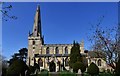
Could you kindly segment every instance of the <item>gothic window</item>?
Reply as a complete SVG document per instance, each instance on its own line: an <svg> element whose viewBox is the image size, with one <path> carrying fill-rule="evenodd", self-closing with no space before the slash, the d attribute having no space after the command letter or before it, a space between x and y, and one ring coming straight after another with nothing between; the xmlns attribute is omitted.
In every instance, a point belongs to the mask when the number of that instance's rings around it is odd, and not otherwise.
<svg viewBox="0 0 120 76"><path fill-rule="evenodd" d="M35 49L35 47L32 48Z"/></svg>
<svg viewBox="0 0 120 76"><path fill-rule="evenodd" d="M33 41L33 45L35 45L35 41Z"/></svg>
<svg viewBox="0 0 120 76"><path fill-rule="evenodd" d="M38 65L41 67L43 67L43 62L41 58L39 58L38 61Z"/></svg>
<svg viewBox="0 0 120 76"><path fill-rule="evenodd" d="M69 61L67 56L65 59L65 66L68 66L69 65Z"/></svg>
<svg viewBox="0 0 120 76"><path fill-rule="evenodd" d="M59 50L57 46L55 50L56 54L59 54Z"/></svg>
<svg viewBox="0 0 120 76"><path fill-rule="evenodd" d="M99 59L98 62L98 66L101 66L101 59Z"/></svg>
<svg viewBox="0 0 120 76"><path fill-rule="evenodd" d="M49 58L50 57L46 58L46 62L48 66L49 64Z"/></svg>
<svg viewBox="0 0 120 76"><path fill-rule="evenodd" d="M60 65L60 61L56 58L57 66Z"/></svg>
<svg viewBox="0 0 120 76"><path fill-rule="evenodd" d="M36 32L36 29L35 30Z"/></svg>
<svg viewBox="0 0 120 76"><path fill-rule="evenodd" d="M46 50L46 54L49 54L49 47L47 47Z"/></svg>
<svg viewBox="0 0 120 76"><path fill-rule="evenodd" d="M69 48L65 47L65 54L68 54L68 49Z"/></svg>

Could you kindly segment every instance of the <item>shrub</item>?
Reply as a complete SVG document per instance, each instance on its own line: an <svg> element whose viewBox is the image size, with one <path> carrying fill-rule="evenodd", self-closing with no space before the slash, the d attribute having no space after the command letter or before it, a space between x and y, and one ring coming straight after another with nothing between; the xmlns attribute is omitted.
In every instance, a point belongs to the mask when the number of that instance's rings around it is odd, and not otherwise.
<svg viewBox="0 0 120 76"><path fill-rule="evenodd" d="M73 64L73 72L77 73L79 69L78 65L80 64L77 62Z"/></svg>
<svg viewBox="0 0 120 76"><path fill-rule="evenodd" d="M98 75L99 73L99 69L97 65L92 62L88 67L87 72L91 75Z"/></svg>
<svg viewBox="0 0 120 76"><path fill-rule="evenodd" d="M79 69L80 69L82 73L86 71L86 66L81 62L77 62L73 64L73 71L77 73Z"/></svg>
<svg viewBox="0 0 120 76"><path fill-rule="evenodd" d="M29 73L32 74L35 72L35 67L33 66L29 66Z"/></svg>
<svg viewBox="0 0 120 76"><path fill-rule="evenodd" d="M49 71L46 69L42 69L41 72L45 71Z"/></svg>

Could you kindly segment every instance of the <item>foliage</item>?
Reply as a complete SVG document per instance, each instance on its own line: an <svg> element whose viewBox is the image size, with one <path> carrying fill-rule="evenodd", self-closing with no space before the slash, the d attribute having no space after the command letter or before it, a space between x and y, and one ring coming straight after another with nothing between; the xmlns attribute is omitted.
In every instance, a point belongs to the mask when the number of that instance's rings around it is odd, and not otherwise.
<svg viewBox="0 0 120 76"><path fill-rule="evenodd" d="M102 73L99 73L99 76L114 76L114 74L108 73L104 73L106 72Z"/></svg>
<svg viewBox="0 0 120 76"><path fill-rule="evenodd" d="M26 60L27 56L28 49L27 48L23 48L19 50L20 59L22 60Z"/></svg>
<svg viewBox="0 0 120 76"><path fill-rule="evenodd" d="M29 74L33 74L36 73L34 74L38 73L39 70L40 72L40 68L38 64L36 63L35 62L34 66L29 66L28 73Z"/></svg>
<svg viewBox="0 0 120 76"><path fill-rule="evenodd" d="M60 75L61 76L69 76L67 75L72 76L78 76L76 74L68 71L63 71L59 73Z"/></svg>
<svg viewBox="0 0 120 76"><path fill-rule="evenodd" d="M91 75L98 75L99 74L99 70L98 66L94 63L92 62L88 67L87 72Z"/></svg>
<svg viewBox="0 0 120 76"><path fill-rule="evenodd" d="M81 63L77 62L73 64L73 72L77 73L80 68L79 65Z"/></svg>
<svg viewBox="0 0 120 76"><path fill-rule="evenodd" d="M74 63L73 67L73 71L77 73L79 69L80 69L82 73L86 71L86 66L81 62L77 62L75 63Z"/></svg>
<svg viewBox="0 0 120 76"><path fill-rule="evenodd" d="M33 66L29 66L29 71L27 71L31 74L34 74L35 70L35 67Z"/></svg>
<svg viewBox="0 0 120 76"><path fill-rule="evenodd" d="M49 71L46 69L42 69L41 72L45 71Z"/></svg>
<svg viewBox="0 0 120 76"><path fill-rule="evenodd" d="M20 59L21 60L25 62L26 62L27 55L28 49L27 48L23 48L19 50L19 53L13 53L15 54L11 56L13 57L7 62L11 64L10 65L14 62L13 61Z"/></svg>
<svg viewBox="0 0 120 76"><path fill-rule="evenodd" d="M25 72L28 68L28 67L24 61L20 60L15 60L10 66L7 71L7 76L17 74L15 75L19 75L22 74L20 75L24 76Z"/></svg>
<svg viewBox="0 0 120 76"><path fill-rule="evenodd" d="M80 46L77 42L76 44L74 40L73 47L71 48L70 59L69 63L70 67L74 68L73 67L73 64L77 62L77 61L81 61Z"/></svg>
<svg viewBox="0 0 120 76"><path fill-rule="evenodd" d="M48 70L44 69L42 70L41 70L40 74L36 75L39 76L49 76L49 74Z"/></svg>
<svg viewBox="0 0 120 76"><path fill-rule="evenodd" d="M86 66L82 63L80 63L79 66L82 73L86 71Z"/></svg>

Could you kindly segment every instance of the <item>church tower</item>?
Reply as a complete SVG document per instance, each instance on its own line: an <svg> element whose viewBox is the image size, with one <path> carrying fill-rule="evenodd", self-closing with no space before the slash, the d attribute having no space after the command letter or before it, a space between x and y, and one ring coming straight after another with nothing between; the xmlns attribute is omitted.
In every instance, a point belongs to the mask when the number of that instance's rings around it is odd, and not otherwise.
<svg viewBox="0 0 120 76"><path fill-rule="evenodd" d="M37 8L34 20L34 22L32 34L31 35L29 31L28 40L28 58L27 63L28 65L32 65L33 66L35 61L35 57L34 59L36 53L37 54L41 54L42 46L44 43L44 41L42 35L41 28L41 24L40 11L40 5L38 5Z"/></svg>

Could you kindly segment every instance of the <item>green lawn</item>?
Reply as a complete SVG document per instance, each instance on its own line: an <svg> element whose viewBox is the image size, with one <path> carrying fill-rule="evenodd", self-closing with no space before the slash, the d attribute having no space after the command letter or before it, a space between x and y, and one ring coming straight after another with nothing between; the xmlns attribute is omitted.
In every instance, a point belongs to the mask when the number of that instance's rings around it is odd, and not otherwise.
<svg viewBox="0 0 120 76"><path fill-rule="evenodd" d="M35 74L33 75L29 75L32 76L80 76L76 74L68 71L56 72L50 72L42 71L44 72L40 72L40 73L36 75ZM96 76L114 76L114 74L108 73L98 73L100 74ZM84 73L84 76L91 76L87 73Z"/></svg>

